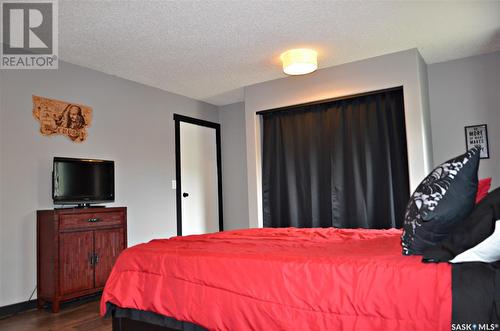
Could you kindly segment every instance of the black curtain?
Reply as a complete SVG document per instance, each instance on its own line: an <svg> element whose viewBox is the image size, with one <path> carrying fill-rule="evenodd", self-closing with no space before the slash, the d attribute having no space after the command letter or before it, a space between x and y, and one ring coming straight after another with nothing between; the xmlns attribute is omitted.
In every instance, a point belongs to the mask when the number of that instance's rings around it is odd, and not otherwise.
<svg viewBox="0 0 500 331"><path fill-rule="evenodd" d="M409 183L403 93L402 88L345 99L296 107L286 110L263 112L263 198L264 227L290 227L387 228L402 226L404 212L409 196Z"/></svg>

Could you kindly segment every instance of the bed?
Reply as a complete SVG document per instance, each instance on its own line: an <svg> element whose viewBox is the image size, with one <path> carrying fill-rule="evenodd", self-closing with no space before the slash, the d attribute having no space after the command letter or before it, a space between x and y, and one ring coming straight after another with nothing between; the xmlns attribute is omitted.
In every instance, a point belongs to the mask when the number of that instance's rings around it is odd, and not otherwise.
<svg viewBox="0 0 500 331"><path fill-rule="evenodd" d="M211 234L156 240L129 248L121 254L107 282L101 301L101 315L114 315L114 330L144 330L147 325L153 330L382 330L450 330L452 319L452 267L447 263L423 264L419 256L405 256L401 255L400 230L326 229L266 228L228 231Z"/></svg>

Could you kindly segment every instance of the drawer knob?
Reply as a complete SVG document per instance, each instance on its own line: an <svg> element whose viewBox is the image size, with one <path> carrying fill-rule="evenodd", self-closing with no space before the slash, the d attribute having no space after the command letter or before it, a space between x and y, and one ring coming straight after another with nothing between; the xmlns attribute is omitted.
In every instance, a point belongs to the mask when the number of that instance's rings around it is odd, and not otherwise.
<svg viewBox="0 0 500 331"><path fill-rule="evenodd" d="M86 221L93 223L99 222L100 220L101 219L96 217L94 218L90 218Z"/></svg>

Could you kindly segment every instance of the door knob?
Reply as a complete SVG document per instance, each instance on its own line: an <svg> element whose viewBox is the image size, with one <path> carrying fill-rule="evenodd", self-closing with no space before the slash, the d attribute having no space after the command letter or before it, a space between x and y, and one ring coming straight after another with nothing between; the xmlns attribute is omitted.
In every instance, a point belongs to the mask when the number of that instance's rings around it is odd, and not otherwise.
<svg viewBox="0 0 500 331"><path fill-rule="evenodd" d="M185 192L181 195L184 197L188 197L189 195L189 194Z"/></svg>

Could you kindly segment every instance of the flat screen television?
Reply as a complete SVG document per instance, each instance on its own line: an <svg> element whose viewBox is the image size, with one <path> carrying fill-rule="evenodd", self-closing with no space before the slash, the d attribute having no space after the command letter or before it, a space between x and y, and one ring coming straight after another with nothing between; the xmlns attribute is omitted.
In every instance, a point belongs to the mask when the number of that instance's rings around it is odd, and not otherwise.
<svg viewBox="0 0 500 331"><path fill-rule="evenodd" d="M53 176L52 195L54 204L72 204L82 206L89 206L90 204L114 202L114 162L105 160L54 157L53 164Z"/></svg>

